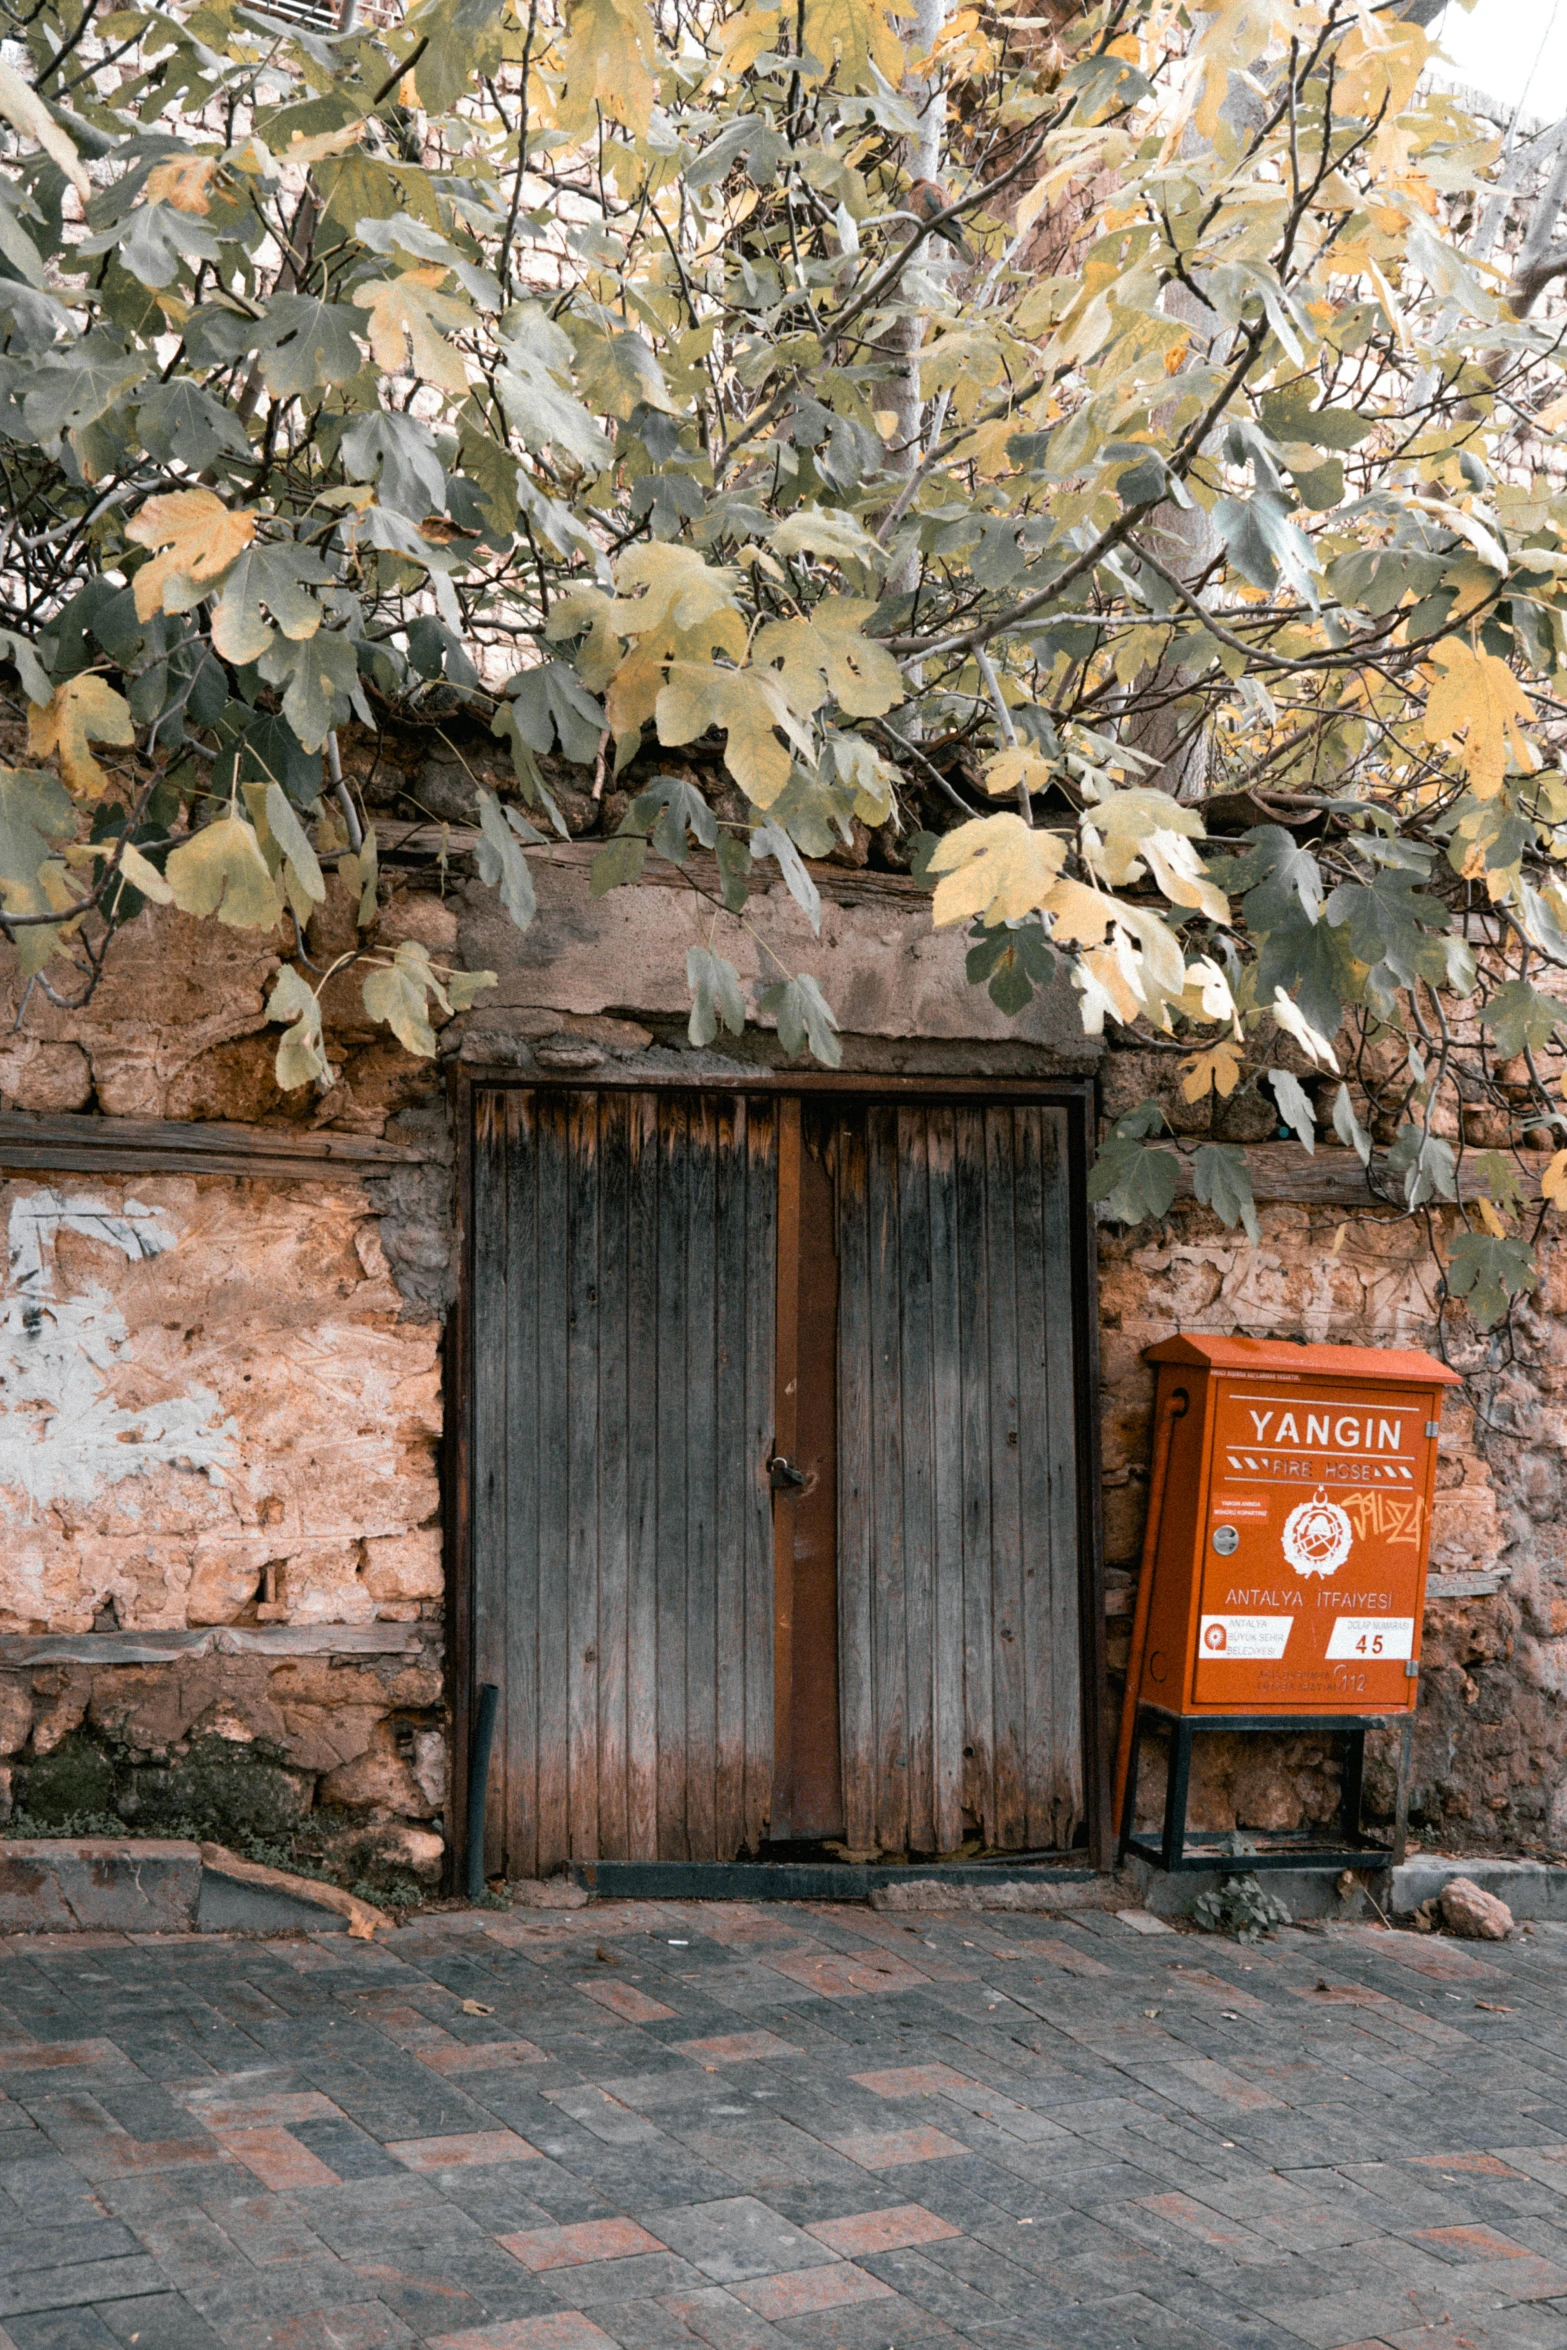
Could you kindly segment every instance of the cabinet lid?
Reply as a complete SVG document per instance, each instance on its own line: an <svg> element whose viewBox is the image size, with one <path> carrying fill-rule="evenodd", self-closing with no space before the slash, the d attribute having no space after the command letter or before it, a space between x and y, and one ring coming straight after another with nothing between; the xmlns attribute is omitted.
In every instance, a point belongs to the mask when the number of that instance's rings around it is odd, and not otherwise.
<svg viewBox="0 0 1567 2350"><path fill-rule="evenodd" d="M1144 1359L1153 1364L1167 1363L1220 1370L1293 1372L1363 1381L1371 1379L1404 1381L1422 1384L1461 1384L1460 1374L1424 1351L1338 1346L1236 1336L1194 1334L1174 1336L1144 1350Z"/></svg>

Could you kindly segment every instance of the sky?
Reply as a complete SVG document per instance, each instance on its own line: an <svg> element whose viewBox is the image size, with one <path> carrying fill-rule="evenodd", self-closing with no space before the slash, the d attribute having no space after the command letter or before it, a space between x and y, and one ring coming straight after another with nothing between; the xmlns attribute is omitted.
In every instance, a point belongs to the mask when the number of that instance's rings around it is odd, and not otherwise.
<svg viewBox="0 0 1567 2350"><path fill-rule="evenodd" d="M1567 113L1567 0L1477 0L1470 10L1451 0L1439 25L1433 27L1457 77L1511 106L1522 100L1525 117L1548 121Z"/></svg>

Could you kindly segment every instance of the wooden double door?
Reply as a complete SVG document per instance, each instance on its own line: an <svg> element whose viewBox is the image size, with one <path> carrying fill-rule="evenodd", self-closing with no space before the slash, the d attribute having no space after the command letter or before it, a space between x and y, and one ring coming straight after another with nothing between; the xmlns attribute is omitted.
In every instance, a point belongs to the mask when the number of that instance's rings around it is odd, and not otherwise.
<svg viewBox="0 0 1567 2350"><path fill-rule="evenodd" d="M1070 1849L1085 1827L1085 1665L1092 1671L1092 1513L1083 1473L1092 1385L1081 1176L1071 1100L912 1101L821 1095L539 1086L476 1092L469 1290L469 1683L501 1690L486 1839L486 1870L545 1876L570 1859L722 1860L831 1843L855 1854Z"/></svg>

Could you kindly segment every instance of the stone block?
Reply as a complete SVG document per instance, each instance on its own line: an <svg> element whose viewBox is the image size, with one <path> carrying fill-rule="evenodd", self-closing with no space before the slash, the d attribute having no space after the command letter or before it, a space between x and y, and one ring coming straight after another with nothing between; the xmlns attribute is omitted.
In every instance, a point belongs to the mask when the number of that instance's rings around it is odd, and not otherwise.
<svg viewBox="0 0 1567 2350"><path fill-rule="evenodd" d="M11 1755L19 1752L26 1743L33 1719L33 1702L30 1689L20 1679L0 1678L0 1755Z"/></svg>
<svg viewBox="0 0 1567 2350"><path fill-rule="evenodd" d="M185 1842L105 1839L19 1839L0 1843L0 1931L15 1933L90 1931L152 1933L189 1931L194 1927L202 1866L197 1846Z"/></svg>
<svg viewBox="0 0 1567 2350"><path fill-rule="evenodd" d="M372 1878L406 1872L430 1887L439 1881L445 1857L445 1841L438 1833L403 1822L357 1826L342 1829L328 1841L329 1864L340 1870L354 1870Z"/></svg>
<svg viewBox="0 0 1567 2350"><path fill-rule="evenodd" d="M423 1819L434 1807L427 1799L412 1766L398 1750L391 1728L384 1723L377 1725L368 1750L325 1775L317 1787L317 1801L323 1807L367 1808L380 1818L390 1814Z"/></svg>
<svg viewBox="0 0 1567 2350"><path fill-rule="evenodd" d="M363 1585L377 1602L442 1598L444 1587L441 1534L439 1528L418 1530L399 1536L371 1538L364 1544Z"/></svg>
<svg viewBox="0 0 1567 2350"><path fill-rule="evenodd" d="M33 1035L10 1035L0 1049L0 1091L6 1107L43 1115L76 1112L86 1107L92 1096L92 1071L81 1046L68 1042L47 1042Z"/></svg>

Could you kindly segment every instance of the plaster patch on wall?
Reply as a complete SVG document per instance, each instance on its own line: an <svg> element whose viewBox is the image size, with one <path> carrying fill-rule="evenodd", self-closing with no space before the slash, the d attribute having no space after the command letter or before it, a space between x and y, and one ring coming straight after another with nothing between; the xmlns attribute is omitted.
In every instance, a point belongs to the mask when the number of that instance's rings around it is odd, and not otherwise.
<svg viewBox="0 0 1567 2350"><path fill-rule="evenodd" d="M0 1309L0 1488L25 1497L35 1511L60 1502L88 1503L105 1488L167 1467L202 1473L215 1485L237 1458L237 1424L220 1413L219 1398L203 1387L132 1410L114 1402L108 1376L128 1353L127 1324L105 1289L94 1283L75 1283L68 1293L55 1277L55 1247L63 1230L118 1249L132 1262L156 1257L173 1247L176 1239L160 1214L130 1198L116 1210L91 1195L70 1196L47 1188L18 1197L9 1217L7 1293Z"/></svg>

